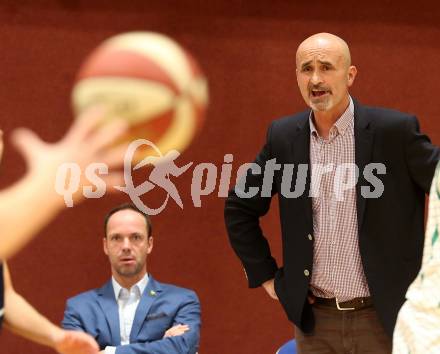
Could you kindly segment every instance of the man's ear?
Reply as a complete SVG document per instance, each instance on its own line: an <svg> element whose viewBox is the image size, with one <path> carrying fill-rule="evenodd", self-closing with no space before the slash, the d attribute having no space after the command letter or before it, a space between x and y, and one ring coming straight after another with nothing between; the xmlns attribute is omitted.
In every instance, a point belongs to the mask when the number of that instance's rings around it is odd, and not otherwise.
<svg viewBox="0 0 440 354"><path fill-rule="evenodd" d="M353 85L355 78L357 74L357 68L354 66L350 66L348 72L348 79L347 83L348 87L351 87Z"/></svg>
<svg viewBox="0 0 440 354"><path fill-rule="evenodd" d="M151 236L149 237L148 238L148 245L147 254L150 254L152 252L153 246L153 237Z"/></svg>
<svg viewBox="0 0 440 354"><path fill-rule="evenodd" d="M108 252L107 239L105 236L103 239L103 249L105 254L108 255Z"/></svg>

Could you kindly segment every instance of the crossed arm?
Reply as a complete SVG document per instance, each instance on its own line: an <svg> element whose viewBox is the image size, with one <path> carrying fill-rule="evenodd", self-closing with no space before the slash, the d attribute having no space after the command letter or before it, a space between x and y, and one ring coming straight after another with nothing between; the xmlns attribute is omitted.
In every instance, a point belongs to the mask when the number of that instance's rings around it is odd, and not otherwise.
<svg viewBox="0 0 440 354"><path fill-rule="evenodd" d="M200 305L195 293L179 310L173 322L173 327L169 330L179 333L178 326L183 324L188 326L189 330L182 334L171 336L166 336L167 334L161 339L156 341L141 343L137 343L116 347L116 354L194 354L197 352L200 335Z"/></svg>
<svg viewBox="0 0 440 354"><path fill-rule="evenodd" d="M111 347L116 354L194 354L197 352L200 338L200 304L195 292L191 292L186 295L186 299L183 301L174 318L172 327L167 330L161 340L138 342L126 345L122 345ZM67 329L82 331L88 331L84 326L85 322L79 312L68 302L62 326ZM107 353L104 349L101 354Z"/></svg>

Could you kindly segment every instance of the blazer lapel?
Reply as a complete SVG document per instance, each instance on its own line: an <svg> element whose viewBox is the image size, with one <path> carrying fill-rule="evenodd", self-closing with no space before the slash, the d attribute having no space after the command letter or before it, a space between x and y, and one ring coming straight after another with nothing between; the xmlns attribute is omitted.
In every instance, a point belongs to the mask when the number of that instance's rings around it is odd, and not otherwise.
<svg viewBox="0 0 440 354"><path fill-rule="evenodd" d="M130 342L134 342L138 335L154 301L159 297L162 290L159 282L155 281L151 275L149 275L148 283L142 295L141 299L137 308L132 328L130 335Z"/></svg>
<svg viewBox="0 0 440 354"><path fill-rule="evenodd" d="M310 128L309 119L310 111L304 113L304 117L302 117L298 123L295 131L292 137L292 151L293 161L298 169L298 164L307 164L308 166L306 184L302 199L304 204L306 218L309 224L312 225L312 202L309 196L310 185L311 177L310 154Z"/></svg>
<svg viewBox="0 0 440 354"><path fill-rule="evenodd" d="M110 330L111 336L116 344L121 342L120 336L119 315L119 311L116 299L115 298L114 291L111 280L101 288L97 290L98 296L98 302L105 316L108 323Z"/></svg>
<svg viewBox="0 0 440 354"><path fill-rule="evenodd" d="M353 99L355 108L354 115L355 155L355 162L359 170L359 178L356 186L357 200L357 214L359 235L362 226L366 203L366 199L361 194L361 186L368 184L363 175L365 166L371 161L373 142L373 130L371 126L370 121L361 105Z"/></svg>

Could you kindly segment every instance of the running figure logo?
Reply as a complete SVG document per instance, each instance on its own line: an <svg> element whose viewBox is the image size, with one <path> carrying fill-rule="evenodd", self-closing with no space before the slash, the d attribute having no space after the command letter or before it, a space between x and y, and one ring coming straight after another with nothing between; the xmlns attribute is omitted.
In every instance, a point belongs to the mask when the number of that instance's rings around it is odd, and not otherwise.
<svg viewBox="0 0 440 354"><path fill-rule="evenodd" d="M163 156L155 144L148 140L144 139L139 139L132 142L127 149L124 159L124 176L125 186L116 186L115 188L127 194L135 205L141 210L150 215L157 215L165 208L170 197L174 200L179 207L183 210L183 204L179 193L174 183L170 180L170 176L177 177L181 175L189 169L193 163L193 161L181 167L177 166L175 162L181 154L176 150L171 150ZM133 171L151 164L153 168L149 176L148 180L135 187L133 183L132 172L131 166L135 152L140 146L148 146L156 152L158 156L149 156L144 159L133 167ZM161 188L166 191L167 195L164 201L160 207L154 209L150 208L144 204L140 197L157 187Z"/></svg>

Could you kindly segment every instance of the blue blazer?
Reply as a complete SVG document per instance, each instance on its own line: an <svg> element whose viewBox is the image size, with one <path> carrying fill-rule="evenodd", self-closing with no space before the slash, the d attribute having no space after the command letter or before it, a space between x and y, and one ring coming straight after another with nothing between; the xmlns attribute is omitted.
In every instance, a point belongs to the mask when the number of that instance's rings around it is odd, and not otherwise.
<svg viewBox="0 0 440 354"><path fill-rule="evenodd" d="M78 330L84 331L94 337L102 350L107 346L117 346L116 354L194 354L198 351L200 332L200 304L197 296L193 291L171 285L160 283L149 276L149 281L143 293L136 312L130 336L130 344L121 346L120 341L119 311L111 281L107 282L102 288L91 290L80 294L68 300L62 325L65 329ZM178 324L188 324L191 329L181 336L163 338L165 331Z"/></svg>

